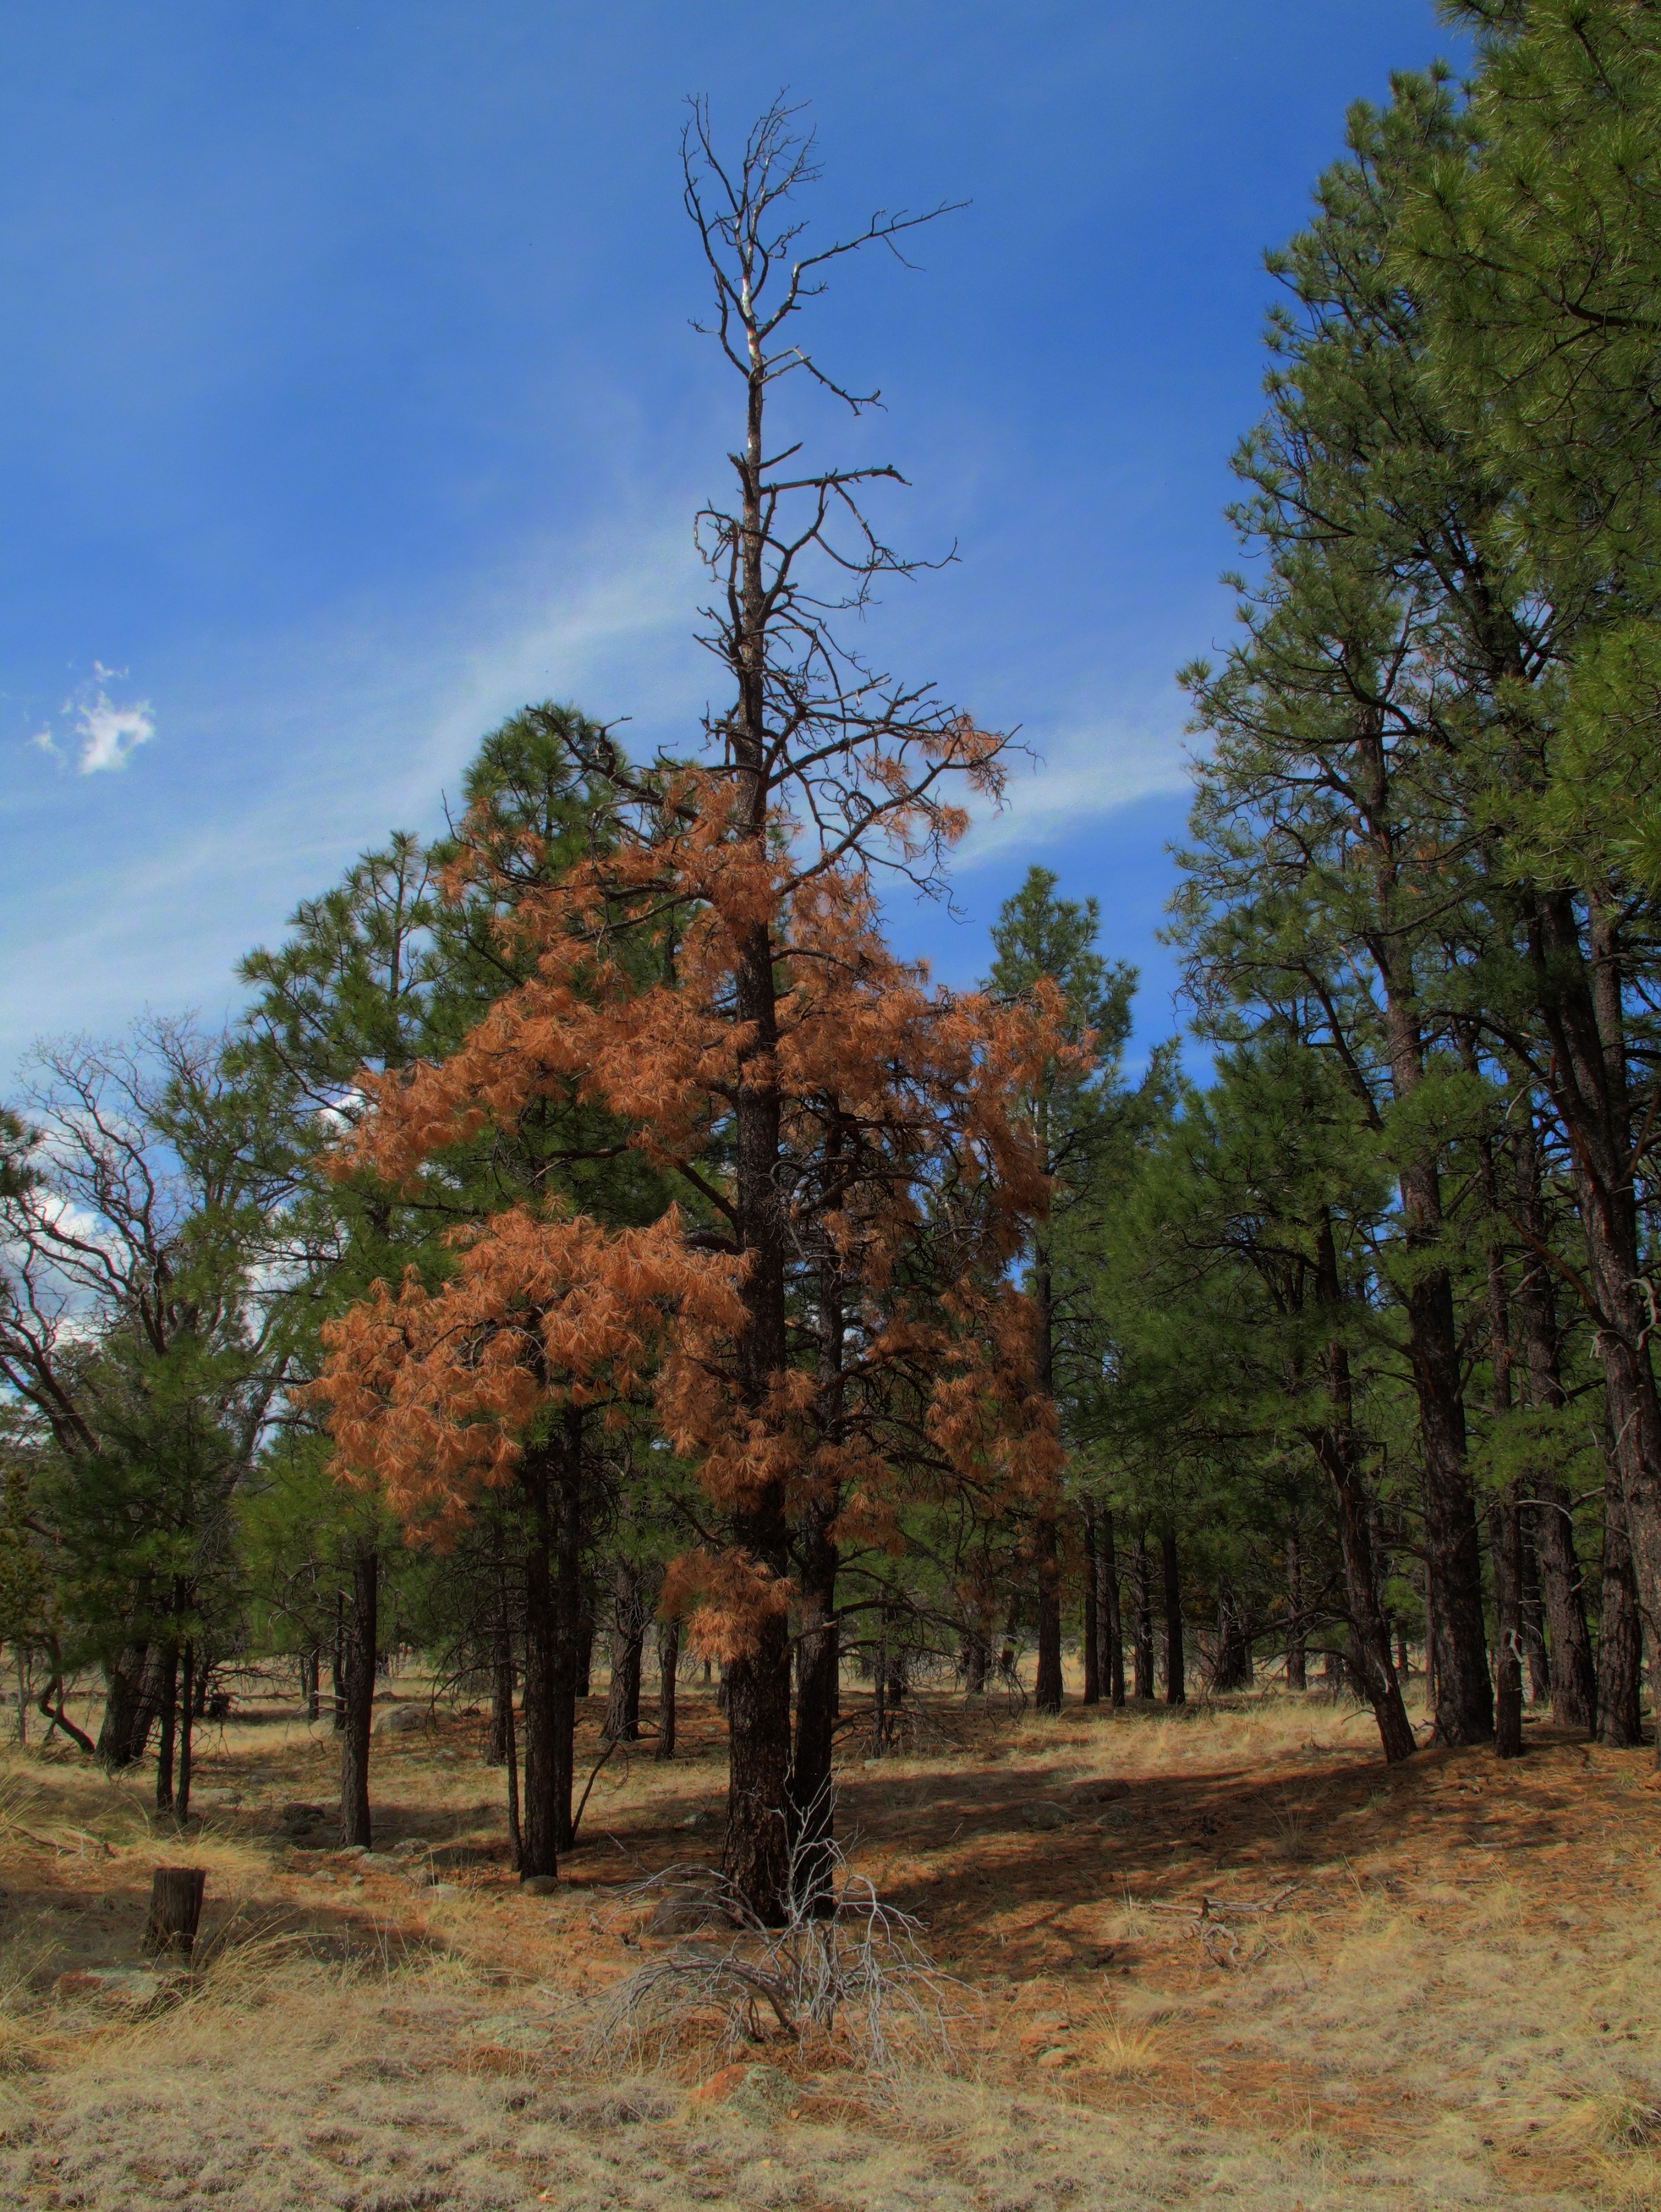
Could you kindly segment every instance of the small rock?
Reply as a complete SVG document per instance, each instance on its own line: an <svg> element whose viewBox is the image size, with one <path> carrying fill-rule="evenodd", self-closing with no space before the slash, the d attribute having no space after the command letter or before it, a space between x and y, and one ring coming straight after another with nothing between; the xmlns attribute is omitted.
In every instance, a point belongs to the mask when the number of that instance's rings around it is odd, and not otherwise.
<svg viewBox="0 0 1661 2212"><path fill-rule="evenodd" d="M521 1878L520 1887L523 1893L536 1896L547 1896L557 1893L560 1885L555 1876L545 1875L534 1875Z"/></svg>
<svg viewBox="0 0 1661 2212"><path fill-rule="evenodd" d="M386 1707L373 1723L373 1734L379 1735L422 1732L428 1724L427 1710L417 1703Z"/></svg>
<svg viewBox="0 0 1661 2212"><path fill-rule="evenodd" d="M407 1838L402 1839L391 1847L394 1856L404 1856L427 1852L430 1847L426 1838Z"/></svg>
<svg viewBox="0 0 1661 2212"><path fill-rule="evenodd" d="M234 1788L192 1789L191 1801L193 1808L239 1806L242 1802L242 1793Z"/></svg>
<svg viewBox="0 0 1661 2212"><path fill-rule="evenodd" d="M1040 1830L1058 1830L1066 1824L1068 1815L1064 1808L1048 1801L1034 1800L1021 1808L1021 1818L1029 1827Z"/></svg>
<svg viewBox="0 0 1661 2212"><path fill-rule="evenodd" d="M461 1893L460 1886L454 1883L440 1881L431 1883L430 1893L433 1896L452 1898Z"/></svg>
<svg viewBox="0 0 1661 2212"><path fill-rule="evenodd" d="M365 1851L357 1863L363 1873L377 1873L398 1872L403 1870L400 1862L390 1853L379 1852L372 1850Z"/></svg>
<svg viewBox="0 0 1661 2212"><path fill-rule="evenodd" d="M298 1802L286 1805L280 1808L278 1818L281 1831L286 1833L297 1835L325 1820L329 1816L324 1808L315 1804Z"/></svg>

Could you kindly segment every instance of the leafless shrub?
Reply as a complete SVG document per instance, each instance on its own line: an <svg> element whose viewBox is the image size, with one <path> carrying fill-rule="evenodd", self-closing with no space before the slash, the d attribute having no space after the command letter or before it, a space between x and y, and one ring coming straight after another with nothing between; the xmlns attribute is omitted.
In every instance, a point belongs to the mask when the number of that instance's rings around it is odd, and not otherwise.
<svg viewBox="0 0 1661 2212"><path fill-rule="evenodd" d="M851 1872L841 1846L821 1838L798 1845L793 1854L787 1916L780 1926L767 1926L751 1913L737 1888L718 1870L689 1863L670 1867L626 1893L628 1906L651 1905L646 1932L674 1937L671 1949L646 1960L614 1990L595 2031L594 2042L663 2058L684 2044L710 2035L726 2051L788 2038L799 2048L829 2045L870 2074L887 2074L904 2051L922 2048L949 2065L956 2057L953 2030L965 2011L963 1986L939 1971L922 1945L922 1923L881 1899L869 1878Z"/></svg>

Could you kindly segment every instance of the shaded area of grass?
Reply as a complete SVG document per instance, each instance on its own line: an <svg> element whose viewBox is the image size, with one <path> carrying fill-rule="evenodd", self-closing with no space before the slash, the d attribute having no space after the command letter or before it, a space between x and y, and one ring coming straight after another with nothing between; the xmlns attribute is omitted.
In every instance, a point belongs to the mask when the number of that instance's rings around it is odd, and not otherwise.
<svg viewBox="0 0 1661 2212"><path fill-rule="evenodd" d="M930 1699L912 1753L870 1765L852 1752L839 1783L851 1863L925 1925L929 1948L964 1992L951 2065L921 2047L887 2080L867 2080L838 2039L735 2051L694 2031L655 2069L596 2057L592 2031L609 1996L658 1942L628 1891L671 1862L719 1856L723 1734L711 1699L682 1692L683 1759L613 1761L555 1895L525 1896L508 1870L498 1777L481 1765L478 1719L443 1712L429 1731L375 1739L377 1850L368 1868L283 1808L332 1802L333 1738L270 1705L203 1738L198 1784L215 1796L185 1839L146 1811L142 1778L112 1783L59 1752L14 1753L0 1779L0 2195L20 2205L128 2212L211 2202L230 2212L724 2203L1001 2212L1060 2203L1148 2209L1224 2197L1255 2208L1639 2205L1660 2200L1661 2059L1649 2021L1647 1936L1660 1879L1648 1758L1558 1741L1536 1723L1522 1762L1437 1752L1387 1774L1353 1711L1282 1697L1117 1715L1071 1707L1056 1722ZM185 1856L209 1869L203 1972L183 2002L145 2017L56 1986L64 1971L135 1957L153 1865Z"/></svg>

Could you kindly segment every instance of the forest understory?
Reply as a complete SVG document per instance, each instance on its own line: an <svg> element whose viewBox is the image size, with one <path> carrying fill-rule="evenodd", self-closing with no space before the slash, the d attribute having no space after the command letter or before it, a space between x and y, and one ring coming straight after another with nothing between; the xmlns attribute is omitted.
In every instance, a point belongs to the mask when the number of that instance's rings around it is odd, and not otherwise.
<svg viewBox="0 0 1661 2212"><path fill-rule="evenodd" d="M5 2203L52 2212L130 2212L213 2203L228 2212L749 2204L1006 2212L1058 2203L1149 2208L1222 2200L1273 2212L1357 2207L1661 2204L1661 2085L1646 1954L1660 1885L1652 1753L1571 1741L1531 1716L1523 1759L1434 1749L1386 1771L1364 1707L1280 1693L1117 1713L1069 1702L1059 1718L920 1693L900 1752L868 1763L856 1718L839 1781L839 1824L853 1871L918 1922L947 1996L944 2039L895 2027L892 2065L872 2075L840 2033L732 2044L712 2014L654 2055L604 2038L608 2004L627 1977L670 1948L638 1884L672 1864L718 1860L724 1807L726 1732L709 1692L683 1692L677 1759L621 1746L601 1773L557 1887L530 1894L511 1872L500 1776L482 1765L483 1718L441 1704L423 1729L378 1736L374 1850L329 1848L336 1741L273 1695L203 1735L188 1837L152 1814L137 1777L109 1781L67 1751L13 1748L1 1780L0 2186ZM153 1867L185 1861L208 1871L196 1972L158 2002L99 1971L137 1964ZM585 1704L579 1745L597 1755L603 1703ZM424 1711L427 1686L404 1674L396 1697Z"/></svg>

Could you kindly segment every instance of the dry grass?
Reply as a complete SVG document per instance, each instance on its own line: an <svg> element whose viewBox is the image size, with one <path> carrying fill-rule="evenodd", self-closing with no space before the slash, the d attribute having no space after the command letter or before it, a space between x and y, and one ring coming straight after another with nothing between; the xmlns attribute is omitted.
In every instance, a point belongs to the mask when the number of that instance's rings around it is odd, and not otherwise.
<svg viewBox="0 0 1661 2212"><path fill-rule="evenodd" d="M1434 1753L1388 1776L1353 1709L1272 1697L1171 1716L1069 1711L1054 1723L935 1703L915 1754L844 1773L842 1826L854 1869L925 1925L932 1954L964 1990L957 2061L868 2080L850 2040L773 2038L730 2069L718 2015L653 2068L596 2055L595 2027L622 1979L663 1948L628 1893L671 1862L718 1856L724 1780L719 1722L699 1696L684 1699L685 1758L616 1759L597 1784L587 1833L553 1897L524 1895L506 1869L498 1778L479 1764L476 1722L446 1715L432 1734L376 1738L377 1852L420 1838L427 1848L370 1869L281 1829L285 1803L331 1802L332 1739L269 1706L203 1741L199 1785L224 1793L184 1842L147 1812L140 1781L110 1783L60 1752L13 1753L0 1774L0 2203L112 2212L215 2205L227 2212L755 2205L996 2212L1055 2205L1158 2209L1222 2199L1258 2212L1661 2205L1661 2084L1646 1944L1660 1881L1648 1755L1584 1749L1532 1723L1525 1760ZM179 2002L143 2017L55 1984L66 1970L135 1958L153 1864L186 1856L209 1870L202 1974ZM1125 1782L1128 1796L1080 1805L1070 1787L1094 1776Z"/></svg>

